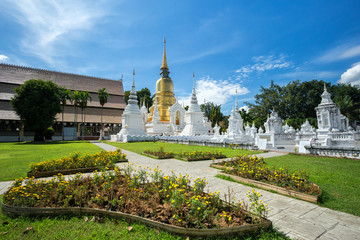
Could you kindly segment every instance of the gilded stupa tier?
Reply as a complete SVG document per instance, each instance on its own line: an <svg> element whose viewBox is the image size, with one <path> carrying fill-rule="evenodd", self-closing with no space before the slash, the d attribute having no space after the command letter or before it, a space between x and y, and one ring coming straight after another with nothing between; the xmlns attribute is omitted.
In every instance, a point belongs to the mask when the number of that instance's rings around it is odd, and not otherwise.
<svg viewBox="0 0 360 240"><path fill-rule="evenodd" d="M157 101L157 106L159 111L160 121L166 122L170 122L169 107L170 107L176 103L176 101L173 90L173 83L170 77L169 76L169 69L167 64L165 44L166 42L164 37L164 48L163 59L161 67L160 79L157 80L156 85L156 92L153 101L155 105ZM150 112L148 120L149 122L152 121L153 113L154 109L154 105L149 108Z"/></svg>

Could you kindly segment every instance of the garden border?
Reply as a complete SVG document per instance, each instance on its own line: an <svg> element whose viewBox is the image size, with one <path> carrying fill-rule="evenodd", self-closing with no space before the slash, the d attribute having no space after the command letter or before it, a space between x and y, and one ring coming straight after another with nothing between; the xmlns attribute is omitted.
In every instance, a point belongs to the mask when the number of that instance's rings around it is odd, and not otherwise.
<svg viewBox="0 0 360 240"><path fill-rule="evenodd" d="M158 158L157 156L150 154L142 152L141 154L143 154L145 156L158 160L175 159L173 158L175 158L175 154L174 157L164 158Z"/></svg>
<svg viewBox="0 0 360 240"><path fill-rule="evenodd" d="M7 205L2 202L2 210L3 214L19 216L23 215L30 216L47 216L70 215L77 215L92 214L104 216L109 216L119 218L125 218L129 220L136 221L143 223L151 227L157 228L173 233L188 236L198 237L217 236L222 236L234 234L238 234L242 235L258 231L262 229L267 229L272 226L272 222L268 219L262 218L263 222L261 223L224 228L202 229L190 228L186 228L163 223L148 219L138 216L120 212L110 211L100 209L84 208L79 207L75 208L46 208L24 207L16 207ZM248 214L256 218L261 218L249 213Z"/></svg>
<svg viewBox="0 0 360 240"><path fill-rule="evenodd" d="M268 190L274 191L281 194L298 198L302 200L309 201L307 202L317 203L321 194L321 188L317 185L313 183L312 184L320 189L320 194L316 195L311 195L304 193L299 192L281 187L274 185L273 185L259 181L254 180L245 178L238 176L221 172L220 171L219 175L232 178L233 180L241 182L246 184L250 184L263 189ZM211 167L219 169L225 169L226 167L221 165L215 164L210 164L210 168Z"/></svg>
<svg viewBox="0 0 360 240"><path fill-rule="evenodd" d="M27 177L33 177L37 178L48 177L60 174L65 175L75 174L80 172L81 173L85 173L92 172L98 170L100 170L106 167L110 170L113 170L114 168L115 167L100 166L98 167L81 168L73 169L66 169L53 171L39 172L34 173L32 172L27 172ZM118 161L114 164L119 163L128 162L128 159L122 159Z"/></svg>

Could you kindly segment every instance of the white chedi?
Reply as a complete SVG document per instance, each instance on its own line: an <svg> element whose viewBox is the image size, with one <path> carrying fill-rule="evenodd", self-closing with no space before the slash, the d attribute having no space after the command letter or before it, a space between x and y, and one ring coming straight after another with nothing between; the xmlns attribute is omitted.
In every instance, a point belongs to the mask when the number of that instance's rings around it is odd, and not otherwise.
<svg viewBox="0 0 360 240"><path fill-rule="evenodd" d="M122 128L120 132L118 134L120 138L119 140L124 139L124 136L129 135L136 135L141 136L146 135L145 131L144 130L144 125L142 113L139 108L136 94L135 81L135 70L133 73L133 81L127 106L126 107L123 113L122 118Z"/></svg>
<svg viewBox="0 0 360 240"><path fill-rule="evenodd" d="M271 112L270 117L267 118L267 120L264 125L265 125L265 129L266 133L271 133L278 134L283 133L283 127L282 129L283 124L283 120L279 117L277 112L273 109L272 114Z"/></svg>
<svg viewBox="0 0 360 240"><path fill-rule="evenodd" d="M205 135L209 134L207 129L205 128L204 123L204 113L202 112L198 103L196 93L195 86L194 73L193 76L193 87L190 105L188 111L186 111L185 116L185 122L186 124L183 130L180 135L184 136L188 136Z"/></svg>

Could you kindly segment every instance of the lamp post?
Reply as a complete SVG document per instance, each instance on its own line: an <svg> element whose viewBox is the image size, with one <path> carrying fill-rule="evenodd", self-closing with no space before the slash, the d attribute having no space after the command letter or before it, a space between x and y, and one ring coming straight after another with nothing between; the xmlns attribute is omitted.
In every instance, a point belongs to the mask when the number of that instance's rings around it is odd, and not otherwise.
<svg viewBox="0 0 360 240"><path fill-rule="evenodd" d="M20 142L20 128L16 128L16 130L18 133L18 142Z"/></svg>

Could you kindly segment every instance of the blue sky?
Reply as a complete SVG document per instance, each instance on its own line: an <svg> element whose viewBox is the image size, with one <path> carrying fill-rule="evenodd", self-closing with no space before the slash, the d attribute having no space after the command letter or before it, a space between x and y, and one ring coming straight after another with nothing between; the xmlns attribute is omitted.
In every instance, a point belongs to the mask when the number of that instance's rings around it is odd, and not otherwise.
<svg viewBox="0 0 360 240"><path fill-rule="evenodd" d="M171 1L111 1L107 0L89 1L64 0L60 1L21 0L12 1L2 0L0 4L0 62L114 79L120 79L123 72L125 90L129 90L132 79L132 69L136 68L136 89L147 87L154 93L155 83L159 76L163 50L163 36L167 41L167 57L176 97L187 105L192 89L192 75L194 71L199 102L210 101L221 104L225 113L229 113L235 100L235 88L238 92L239 105L244 106L244 101L253 101L261 86L268 87L271 80L281 85L297 79L304 81L320 79L334 84L338 82L356 84L360 84L360 1L354 0L330 1L284 1L251 0L235 1Z"/></svg>

